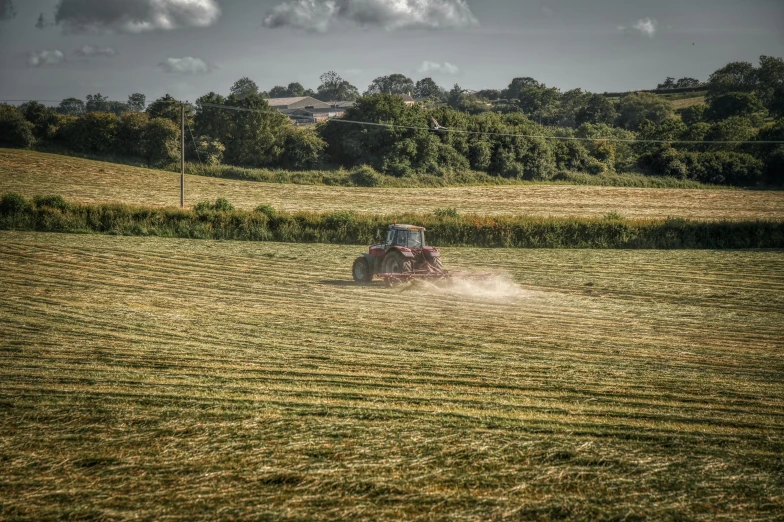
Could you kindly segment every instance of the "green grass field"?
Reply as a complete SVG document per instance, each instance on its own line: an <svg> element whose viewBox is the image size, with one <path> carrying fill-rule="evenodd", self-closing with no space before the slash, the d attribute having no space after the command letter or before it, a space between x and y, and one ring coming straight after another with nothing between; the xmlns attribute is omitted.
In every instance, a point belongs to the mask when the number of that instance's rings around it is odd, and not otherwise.
<svg viewBox="0 0 784 522"><path fill-rule="evenodd" d="M389 290L378 285L358 286L348 280L357 247L0 232L0 519L189 520L211 518L246 520L781 520L784 505L784 258L779 251L589 251L445 249L448 267L499 272L494 282L445 288L421 286Z"/></svg>
<svg viewBox="0 0 784 522"><path fill-rule="evenodd" d="M189 175L186 179L186 205L193 205L200 201L225 197L240 209L252 209L261 204L267 204L284 211L351 211L377 214L432 213L435 209L453 207L463 214L476 214L485 216L516 215L567 217L602 217L613 212L629 218L659 218L676 217L706 220L784 220L784 191L634 188L546 184L529 184L502 186L467 186L444 188L362 188L251 182ZM0 193L17 192L27 197L38 195L59 194L69 201L89 203L125 203L149 206L179 206L179 175L175 173L27 151L0 149Z"/></svg>

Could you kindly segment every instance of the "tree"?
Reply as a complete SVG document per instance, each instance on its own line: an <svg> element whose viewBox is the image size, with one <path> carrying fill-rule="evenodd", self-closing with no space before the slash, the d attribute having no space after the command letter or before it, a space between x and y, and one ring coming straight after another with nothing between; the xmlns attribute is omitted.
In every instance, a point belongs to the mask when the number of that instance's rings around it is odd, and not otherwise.
<svg viewBox="0 0 784 522"><path fill-rule="evenodd" d="M416 87L413 80L401 74L391 74L393 75L378 77L372 82L365 93L365 95L380 94L395 94L400 95L412 93Z"/></svg>
<svg viewBox="0 0 784 522"><path fill-rule="evenodd" d="M501 99L501 91L494 89L482 89L484 90L477 91L476 94L477 97L490 101L495 101Z"/></svg>
<svg viewBox="0 0 784 522"><path fill-rule="evenodd" d="M19 108L26 120L34 126L33 132L36 138L52 138L56 132L58 123L58 119L56 111L45 106L38 102L33 101L22 104Z"/></svg>
<svg viewBox="0 0 784 522"><path fill-rule="evenodd" d="M289 125L289 119L284 115L271 109L267 102L259 93L239 96L234 94L230 95L225 101L224 106L246 109L245 111L236 111L226 120L227 128L225 134L225 138L220 140L226 147L224 155L227 162L231 164L256 167L270 165L278 161L282 151L281 143L284 129Z"/></svg>
<svg viewBox="0 0 784 522"><path fill-rule="evenodd" d="M180 136L180 128L170 120L165 118L151 118L145 128L143 134L144 150L144 154L148 167L159 166L164 167L168 164L176 161L178 157L180 146L179 140Z"/></svg>
<svg viewBox="0 0 784 522"><path fill-rule="evenodd" d="M287 88L282 86L274 86L268 93L268 98L281 98L289 96Z"/></svg>
<svg viewBox="0 0 784 522"><path fill-rule="evenodd" d="M108 97L104 96L99 93L93 95L87 95L86 98L87 102L85 107L87 112L109 112L109 106Z"/></svg>
<svg viewBox="0 0 784 522"><path fill-rule="evenodd" d="M463 103L464 97L464 91L458 84L454 84L453 88L448 92L447 97L447 104L454 109L459 109Z"/></svg>
<svg viewBox="0 0 784 522"><path fill-rule="evenodd" d="M685 77L678 80L675 85L676 88L690 88L699 87L702 83L698 80L693 78Z"/></svg>
<svg viewBox="0 0 784 522"><path fill-rule="evenodd" d="M560 107L558 117L558 123L563 126L574 127L581 125L577 123L577 116L580 110L589 103L592 94L583 92L580 88L567 91L561 95Z"/></svg>
<svg viewBox="0 0 784 522"><path fill-rule="evenodd" d="M524 113L536 119L540 120L544 119L548 121L553 118L557 111L561 95L560 91L556 88L547 88L545 85L541 84L536 86L527 86L520 89L518 101L523 112Z"/></svg>
<svg viewBox="0 0 784 522"><path fill-rule="evenodd" d="M131 112L131 107L127 103L115 101L107 101L106 111L114 114L120 116L126 113Z"/></svg>
<svg viewBox="0 0 784 522"><path fill-rule="evenodd" d="M297 97L306 96L305 89L299 82L293 82L288 85L287 90L287 96L292 97Z"/></svg>
<svg viewBox="0 0 784 522"><path fill-rule="evenodd" d="M676 87L676 85L675 78L671 77L667 77L664 83L658 84L657 89L672 89Z"/></svg>
<svg viewBox="0 0 784 522"><path fill-rule="evenodd" d="M757 131L755 127L748 118L740 116L731 116L726 119L714 123L706 136L706 140L711 141L737 141L741 142L750 140L756 135ZM730 148L738 148L735 146L721 144L713 147L723 150Z"/></svg>
<svg viewBox="0 0 784 522"><path fill-rule="evenodd" d="M520 78L514 78L507 88L502 91L502 97L508 100L515 100L519 99L522 89L530 87L541 87L539 83L534 79L530 77L524 77Z"/></svg>
<svg viewBox="0 0 784 522"><path fill-rule="evenodd" d="M323 159L323 153L327 144L313 128L309 128L299 129L292 127L285 132L285 137L283 141L283 153L281 159L282 165L286 168L295 170L312 169L317 168Z"/></svg>
<svg viewBox="0 0 784 522"><path fill-rule="evenodd" d="M357 88L341 78L338 74L333 71L322 74L320 78L321 84L318 89L318 99L325 102L334 101L355 101L359 96L359 92Z"/></svg>
<svg viewBox="0 0 784 522"><path fill-rule="evenodd" d="M773 94L769 103L769 110L772 115L777 118L784 116L784 85L778 87L774 90Z"/></svg>
<svg viewBox="0 0 784 522"><path fill-rule="evenodd" d="M327 152L332 160L346 167L369 165L378 171L397 176L405 175L423 167L424 162L436 162L440 141L427 130L427 121L424 111L415 106L408 108L400 97L386 94L377 94L362 97L351 107L347 109L345 117L350 120L376 123L387 122L413 127L412 129L347 125L332 120L320 127L320 131L328 146Z"/></svg>
<svg viewBox="0 0 784 522"><path fill-rule="evenodd" d="M168 94L152 102L147 108L146 112L151 119L160 118L164 118L173 122L177 125L180 125L181 119L181 102L177 100ZM185 113L186 122L191 122L193 115L193 108L191 104L186 104L186 115Z"/></svg>
<svg viewBox="0 0 784 522"><path fill-rule="evenodd" d="M757 94L762 101L769 109L774 105L777 91L780 93L784 87L784 59L762 55L759 59L759 67L757 70Z"/></svg>
<svg viewBox="0 0 784 522"><path fill-rule="evenodd" d="M617 117L617 112L613 103L606 97L599 94L591 94L584 106L577 110L575 117L575 122L578 127L584 123L597 124L612 124Z"/></svg>
<svg viewBox="0 0 784 522"><path fill-rule="evenodd" d="M57 109L58 113L66 115L75 115L77 116L85 113L86 111L85 103L81 100L77 98L67 98L61 101Z"/></svg>
<svg viewBox="0 0 784 522"><path fill-rule="evenodd" d="M233 112L214 106L223 106L227 100L224 97L211 91L206 95L202 96L196 100L196 112L194 118L195 133L202 137L220 141L222 143L226 142L230 128L230 124Z"/></svg>
<svg viewBox="0 0 784 522"><path fill-rule="evenodd" d="M280 86L276 86L271 89L268 94L268 98L294 97L311 96L315 94L312 90L305 90L301 84L297 82L293 82L286 87Z"/></svg>
<svg viewBox="0 0 784 522"><path fill-rule="evenodd" d="M35 137L33 133L34 125L26 120L22 113L15 107L5 104L0 104L0 144L21 148L31 148L35 143Z"/></svg>
<svg viewBox="0 0 784 522"><path fill-rule="evenodd" d="M89 112L80 117L72 119L63 129L63 137L72 149L77 151L102 154L114 152L116 145L118 126L119 120L115 114L104 112Z"/></svg>
<svg viewBox="0 0 784 522"><path fill-rule="evenodd" d="M636 131L644 120L649 120L655 124L660 124L674 115L671 104L667 101L651 93L631 93L622 97L619 102L618 107L619 116L617 121L618 125L626 129Z"/></svg>
<svg viewBox="0 0 784 522"><path fill-rule="evenodd" d="M147 126L150 120L147 114L142 112L133 112L124 116L119 122L117 132L117 151L121 154L127 156L142 158L146 158L145 143L145 138L144 134Z"/></svg>
<svg viewBox="0 0 784 522"><path fill-rule="evenodd" d="M433 79L428 77L418 81L414 86L413 95L418 98L440 97L443 93L443 89L437 85Z"/></svg>
<svg viewBox="0 0 784 522"><path fill-rule="evenodd" d="M732 62L721 68L711 74L707 83L708 93L708 97L715 97L730 92L753 92L757 84L757 73L753 65L748 62Z"/></svg>
<svg viewBox="0 0 784 522"><path fill-rule="evenodd" d="M698 104L685 108L681 113L681 119L687 126L691 126L697 123L704 121L705 113L707 109L707 105L703 104Z"/></svg>
<svg viewBox="0 0 784 522"><path fill-rule="evenodd" d="M756 95L750 93L736 92L724 94L711 98L708 108L705 114L706 119L713 122L723 120L733 116L750 116L756 113L767 112L763 104Z"/></svg>
<svg viewBox="0 0 784 522"><path fill-rule="evenodd" d="M138 112L144 112L146 105L146 95L138 93L135 93L128 96L128 105L131 111Z"/></svg>
<svg viewBox="0 0 784 522"><path fill-rule="evenodd" d="M247 77L243 77L235 82L230 89L230 93L238 99L242 99L250 95L254 95L259 93L258 85Z"/></svg>

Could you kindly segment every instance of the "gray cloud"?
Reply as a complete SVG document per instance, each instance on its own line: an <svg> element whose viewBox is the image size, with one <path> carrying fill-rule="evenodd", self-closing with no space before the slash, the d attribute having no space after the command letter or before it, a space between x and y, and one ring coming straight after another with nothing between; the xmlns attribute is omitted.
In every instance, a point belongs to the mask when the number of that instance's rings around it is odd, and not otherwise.
<svg viewBox="0 0 784 522"><path fill-rule="evenodd" d="M264 25L271 28L288 27L310 31L325 32L336 24L345 23L367 27L381 27L389 31L408 28L447 29L467 27L479 23L465 0L287 0L272 9L264 20Z"/></svg>
<svg viewBox="0 0 784 522"><path fill-rule="evenodd" d="M186 27L204 27L214 24L220 16L221 12L216 0L61 0L56 9L55 22L62 25L67 32L109 31L137 33L155 30L168 30Z"/></svg>
<svg viewBox="0 0 784 522"><path fill-rule="evenodd" d="M30 53L27 62L31 67L38 67L46 65L56 65L65 62L65 56L63 52L59 50L43 50L39 51L34 51Z"/></svg>
<svg viewBox="0 0 784 522"><path fill-rule="evenodd" d="M423 61L418 70L421 73L430 73L453 74L457 74L461 71L457 66L448 62L441 63L429 61Z"/></svg>
<svg viewBox="0 0 784 522"><path fill-rule="evenodd" d="M0 21L12 19L16 14L14 6L13 0L0 0Z"/></svg>
<svg viewBox="0 0 784 522"><path fill-rule="evenodd" d="M116 49L109 47L103 47L89 44L84 46L77 50L75 54L79 56L86 57L100 56L113 57L117 55Z"/></svg>
<svg viewBox="0 0 784 522"><path fill-rule="evenodd" d="M210 73L215 67L209 64L200 58L188 57L181 58L169 58L158 65L164 73L181 74L188 74L193 75Z"/></svg>
<svg viewBox="0 0 784 522"><path fill-rule="evenodd" d="M647 17L637 21L632 27L628 27L621 25L617 27L618 30L626 34L634 34L648 36L649 38L653 38L657 30L657 24L658 26L657 20Z"/></svg>

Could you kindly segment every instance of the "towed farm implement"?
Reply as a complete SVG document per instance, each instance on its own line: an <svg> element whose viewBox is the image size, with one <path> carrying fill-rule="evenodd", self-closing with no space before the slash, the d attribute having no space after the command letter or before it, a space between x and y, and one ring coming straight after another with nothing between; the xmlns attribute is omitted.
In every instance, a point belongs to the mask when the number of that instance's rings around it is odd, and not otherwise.
<svg viewBox="0 0 784 522"><path fill-rule="evenodd" d="M445 280L459 278L470 278L481 279L489 277L493 274L481 273L451 272L444 269L439 251L434 247L425 245L425 228L412 225L392 224L388 228L384 243L374 244L369 247L369 252L357 258L354 262L352 269L353 279L358 282L371 282L375 276L381 278L388 287L416 280ZM381 239L380 229L377 233L377 239Z"/></svg>

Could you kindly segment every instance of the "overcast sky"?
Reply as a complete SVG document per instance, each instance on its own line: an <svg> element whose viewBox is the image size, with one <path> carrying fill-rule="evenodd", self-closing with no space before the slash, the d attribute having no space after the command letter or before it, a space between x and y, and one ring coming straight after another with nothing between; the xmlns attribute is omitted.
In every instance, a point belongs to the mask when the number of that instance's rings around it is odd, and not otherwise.
<svg viewBox="0 0 784 522"><path fill-rule="evenodd" d="M57 99L99 92L121 101L138 91L153 99L167 93L191 101L210 90L225 94L236 79L249 75L263 90L297 81L315 90L321 73L333 69L363 91L376 76L400 72L416 80L429 75L447 89L455 83L470 89L504 88L514 76L528 76L565 90L577 87L597 92L652 88L667 76L705 79L712 71L732 60L755 61L761 54L784 56L784 0L237 0L0 0L0 99Z"/></svg>

